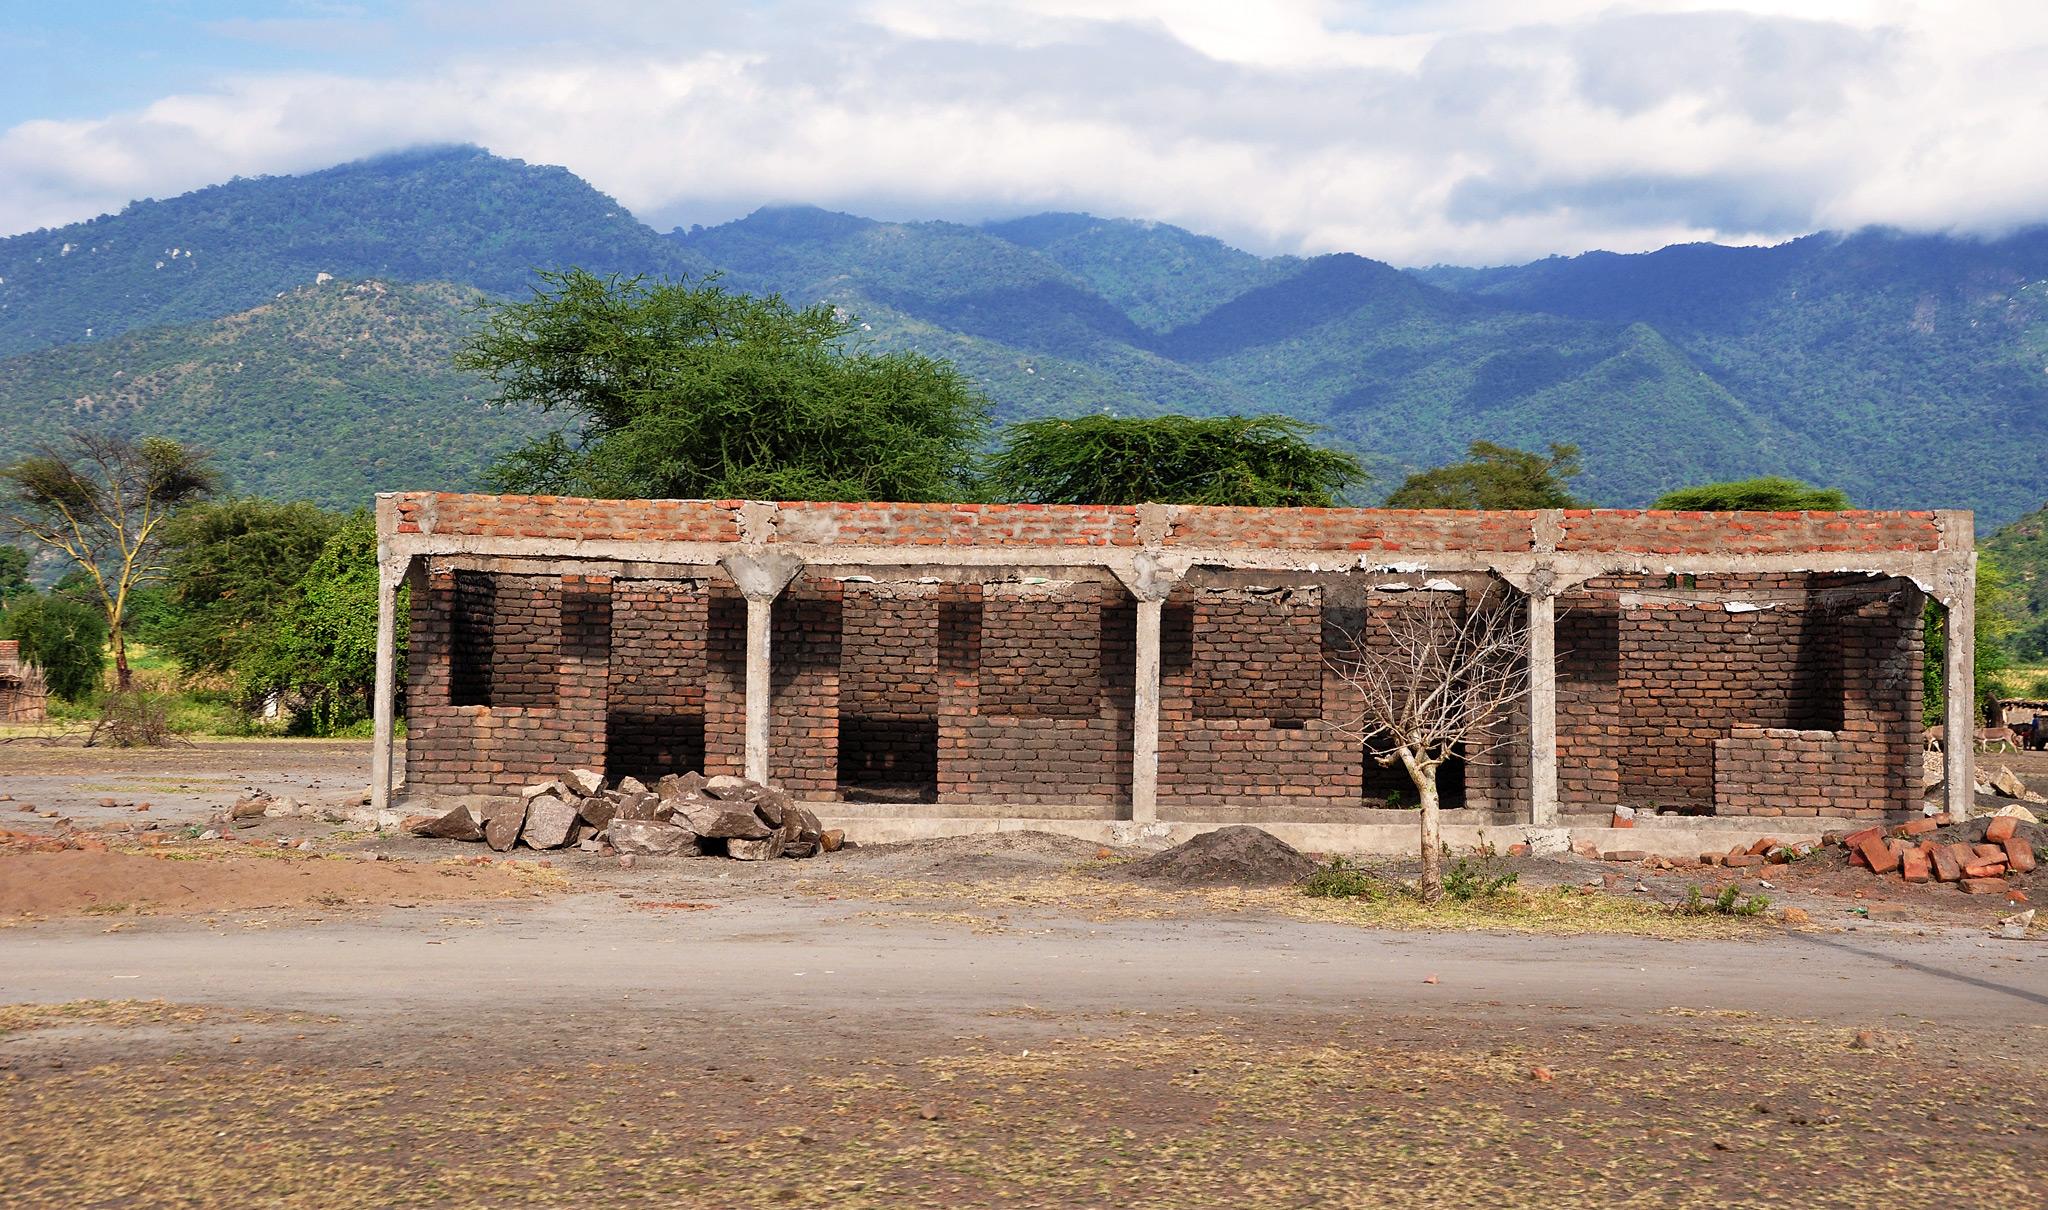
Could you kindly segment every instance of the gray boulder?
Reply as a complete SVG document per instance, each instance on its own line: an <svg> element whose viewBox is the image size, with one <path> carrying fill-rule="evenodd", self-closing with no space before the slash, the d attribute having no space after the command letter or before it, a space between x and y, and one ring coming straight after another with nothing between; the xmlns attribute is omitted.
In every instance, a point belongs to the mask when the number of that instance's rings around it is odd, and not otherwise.
<svg viewBox="0 0 2048 1210"><path fill-rule="evenodd" d="M701 836L722 839L763 840L775 834L775 830L760 820L753 810L743 805L718 802L707 802L700 804L684 804L678 812L678 817L686 821L690 829Z"/></svg>
<svg viewBox="0 0 2048 1210"><path fill-rule="evenodd" d="M579 821L578 809L572 804L551 796L542 796L529 800L520 837L530 848L542 850L562 847L570 841L572 830Z"/></svg>
<svg viewBox="0 0 2048 1210"><path fill-rule="evenodd" d="M446 813L415 825L411 829L413 835L428 838L464 841L474 841L483 839L485 835L481 820L465 805L459 805Z"/></svg>
<svg viewBox="0 0 2048 1210"><path fill-rule="evenodd" d="M604 796L591 796L581 800L578 806L578 811L582 819L595 828L600 830L609 825L618 813L618 805Z"/></svg>
<svg viewBox="0 0 2048 1210"><path fill-rule="evenodd" d="M700 799L704 797L705 780L700 773L692 772L681 775L670 774L660 778L655 788L658 797L664 801L672 801L682 799Z"/></svg>
<svg viewBox="0 0 2048 1210"><path fill-rule="evenodd" d="M591 769L575 769L568 772L563 778L569 789L582 796L594 795L600 792L603 786L603 779Z"/></svg>
<svg viewBox="0 0 2048 1210"><path fill-rule="evenodd" d="M734 802L750 801L755 791L759 789L758 784L742 777L727 775L720 775L706 780L703 789L710 796L721 801Z"/></svg>
<svg viewBox="0 0 2048 1210"><path fill-rule="evenodd" d="M612 847L624 855L668 856L682 853L695 854L697 837L691 831L663 822L649 820L615 819L607 832Z"/></svg>
<svg viewBox="0 0 2048 1210"><path fill-rule="evenodd" d="M779 838L773 836L760 839L749 839L727 838L726 851L728 857L739 860L750 861L768 860L780 856L783 846Z"/></svg>

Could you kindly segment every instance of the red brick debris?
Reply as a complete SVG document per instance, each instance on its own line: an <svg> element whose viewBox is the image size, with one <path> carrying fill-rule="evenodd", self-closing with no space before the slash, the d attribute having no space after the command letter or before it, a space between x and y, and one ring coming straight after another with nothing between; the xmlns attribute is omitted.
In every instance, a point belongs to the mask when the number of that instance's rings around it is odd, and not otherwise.
<svg viewBox="0 0 2048 1210"><path fill-rule="evenodd" d="M2027 901L2026 890L2014 883L2014 876L2031 875L2037 868L2033 839L2022 833L2042 831L2015 816L1994 816L1956 824L1947 814L1919 818L1893 827L1874 826L1847 833L1828 833L1822 843L1846 851L1848 865L1868 870L1876 877L1897 876L1909 883L1954 884L1966 894L2001 895L2015 902Z"/></svg>

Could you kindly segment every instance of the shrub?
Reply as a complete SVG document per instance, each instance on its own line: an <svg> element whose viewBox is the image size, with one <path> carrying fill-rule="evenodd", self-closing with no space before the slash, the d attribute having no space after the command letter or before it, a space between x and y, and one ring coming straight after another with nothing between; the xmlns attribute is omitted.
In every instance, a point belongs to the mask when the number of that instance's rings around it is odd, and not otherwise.
<svg viewBox="0 0 2048 1210"><path fill-rule="evenodd" d="M1723 888L1712 901L1703 899L1699 886L1695 885L1689 887L1686 900L1676 910L1684 915L1758 916L1769 908L1769 899L1761 895L1742 896L1739 886L1731 883Z"/></svg>
<svg viewBox="0 0 2048 1210"><path fill-rule="evenodd" d="M1385 883L1370 871L1342 856L1338 856L1312 874L1303 884L1302 893L1309 897L1332 898L1357 898L1376 902L1385 896Z"/></svg>
<svg viewBox="0 0 2048 1210"><path fill-rule="evenodd" d="M1484 856L1476 859L1460 858L1445 871L1443 882L1446 895L1460 902L1495 896L1515 885L1518 879L1516 871L1500 868L1497 859Z"/></svg>

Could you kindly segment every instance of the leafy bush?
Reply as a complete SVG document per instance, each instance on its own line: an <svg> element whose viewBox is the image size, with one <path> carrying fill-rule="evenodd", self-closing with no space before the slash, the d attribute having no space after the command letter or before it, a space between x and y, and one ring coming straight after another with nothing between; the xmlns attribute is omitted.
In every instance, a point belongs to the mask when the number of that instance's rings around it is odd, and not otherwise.
<svg viewBox="0 0 2048 1210"><path fill-rule="evenodd" d="M90 696L102 683L107 663L106 644L108 633L104 612L59 593L41 594L31 593L15 597L0 616L0 637L19 640L22 659L41 670L50 692L60 699L75 702Z"/></svg>
<svg viewBox="0 0 2048 1210"><path fill-rule="evenodd" d="M273 612L271 629L245 666L244 682L253 697L275 692L296 700L295 730L331 736L370 716L374 684L378 577L374 520L366 512L358 512L332 536L292 591L286 603ZM405 616L405 593L396 608ZM402 660L397 674L403 684Z"/></svg>
<svg viewBox="0 0 2048 1210"><path fill-rule="evenodd" d="M1376 902L1386 895L1386 884L1369 870L1339 855L1320 868L1303 883L1302 892L1305 896L1321 898L1356 898Z"/></svg>
<svg viewBox="0 0 2048 1210"><path fill-rule="evenodd" d="M1697 884L1690 886L1686 900L1677 909L1679 914L1693 916L1712 915L1748 917L1760 915L1770 907L1768 898L1761 895L1742 896L1739 886L1732 883L1724 887L1711 902L1704 899Z"/></svg>
<svg viewBox="0 0 2048 1210"><path fill-rule="evenodd" d="M1519 877L1515 871L1501 868L1497 859L1481 857L1476 859L1461 857L1446 870L1443 877L1444 891L1449 898L1463 902L1495 896L1515 885Z"/></svg>

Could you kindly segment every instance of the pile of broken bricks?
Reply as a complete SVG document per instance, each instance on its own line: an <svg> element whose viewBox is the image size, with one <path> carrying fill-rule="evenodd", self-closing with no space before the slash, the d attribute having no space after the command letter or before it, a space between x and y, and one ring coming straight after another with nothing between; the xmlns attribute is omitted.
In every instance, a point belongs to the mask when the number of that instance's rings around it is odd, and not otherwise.
<svg viewBox="0 0 2048 1210"><path fill-rule="evenodd" d="M1825 839L1848 849L1850 864L1868 869L1878 876L1897 874L1907 883L1956 883L1964 893L1998 895L2024 901L2024 893L2011 885L2007 874L2028 874L2038 867L2032 843L2018 834L2022 819L2016 815L1996 815L1984 820L1980 840L1949 841L1930 835L1951 821L1945 814L1913 820L1888 830L1880 825Z"/></svg>
<svg viewBox="0 0 2048 1210"><path fill-rule="evenodd" d="M588 852L636 856L718 856L753 861L777 858L806 858L844 846L843 832L823 828L817 816L774 787L735 776L666 775L651 788L629 775L607 789L597 772L575 768L559 779L528 786L518 798L493 798L476 805L463 802L440 816L414 816L403 822L406 830L419 837L484 842L500 853L520 844L539 851L572 847Z"/></svg>

